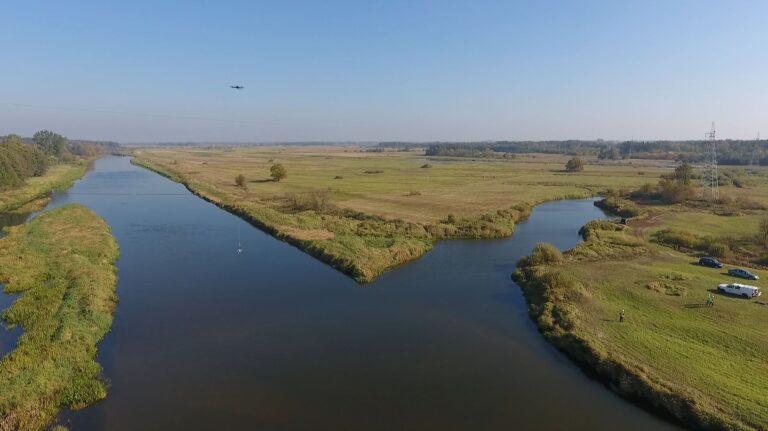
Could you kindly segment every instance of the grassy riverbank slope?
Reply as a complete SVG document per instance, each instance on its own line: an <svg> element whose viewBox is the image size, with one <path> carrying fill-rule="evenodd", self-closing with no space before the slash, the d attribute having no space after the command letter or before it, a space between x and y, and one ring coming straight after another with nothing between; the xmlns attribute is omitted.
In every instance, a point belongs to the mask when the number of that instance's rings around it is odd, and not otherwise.
<svg viewBox="0 0 768 431"><path fill-rule="evenodd" d="M725 216L698 209L676 206L652 208L646 218L629 227L609 222L592 222L582 230L586 242L561 255L541 245L532 256L521 260L516 276L529 302L531 314L544 335L570 357L610 385L616 392L670 414L689 426L699 429L768 430L768 348L768 306L765 298L748 300L719 294L715 287L720 283L738 281L765 287L766 271L751 269L762 278L758 281L746 281L729 277L724 269L705 268L695 264L703 251L669 247L657 234L674 229L684 237L691 235L707 236L706 244L716 243L725 237L746 239L754 236L755 214ZM715 295L715 307L705 307L708 294ZM618 322L620 310L625 310L625 322Z"/></svg>
<svg viewBox="0 0 768 431"><path fill-rule="evenodd" d="M0 192L0 213L16 211L23 212L33 212L41 209L49 202L49 196L52 191L63 190L71 187L72 183L83 176L87 169L87 161L80 161L72 163L61 164L50 167L43 176L28 178L23 186Z"/></svg>
<svg viewBox="0 0 768 431"><path fill-rule="evenodd" d="M5 293L19 295L13 305L3 312L3 318L9 326L20 326L24 329L16 347L0 361L0 429L41 430L48 426L61 408L77 409L82 408L104 397L107 389L100 378L101 368L96 361L96 345L110 329L116 304L116 270L114 264L118 257L118 248L107 224L87 208L77 205L68 205L41 214L27 224L10 228L8 235L0 240L0 281L5 282Z"/></svg>
<svg viewBox="0 0 768 431"><path fill-rule="evenodd" d="M636 187L649 180L655 180L669 168L651 163L636 166L627 164L591 164L581 173L566 173L563 168L568 157L553 155L521 155L513 159L477 159L426 158L421 151L397 152L372 152L353 147L216 149L185 148L136 150L135 162L184 184L196 194L247 219L264 230L299 247L362 282L367 282L388 269L425 254L436 240L456 238L497 238L511 235L517 222L528 214L532 205L548 200L594 196L613 187ZM276 163L284 165L289 175L279 182L269 180L270 166ZM245 187L238 186L234 180L237 175L245 176Z"/></svg>

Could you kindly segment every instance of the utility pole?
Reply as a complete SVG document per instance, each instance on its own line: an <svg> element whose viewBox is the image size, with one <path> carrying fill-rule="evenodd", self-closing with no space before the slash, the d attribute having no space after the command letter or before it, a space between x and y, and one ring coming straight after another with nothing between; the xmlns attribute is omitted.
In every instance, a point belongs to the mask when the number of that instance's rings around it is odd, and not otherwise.
<svg viewBox="0 0 768 431"><path fill-rule="evenodd" d="M705 134L705 155L700 175L700 182L699 197L708 200L714 200L719 198L719 191L718 182L719 184L717 165L717 147L715 123L712 122L711 130Z"/></svg>

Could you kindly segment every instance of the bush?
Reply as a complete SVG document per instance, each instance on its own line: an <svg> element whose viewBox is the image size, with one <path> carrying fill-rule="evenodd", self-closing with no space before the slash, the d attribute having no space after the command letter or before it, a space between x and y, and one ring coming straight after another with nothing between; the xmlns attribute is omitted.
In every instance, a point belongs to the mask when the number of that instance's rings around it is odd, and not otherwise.
<svg viewBox="0 0 768 431"><path fill-rule="evenodd" d="M385 172L382 170L367 170L363 172L366 174L379 174Z"/></svg>
<svg viewBox="0 0 768 431"><path fill-rule="evenodd" d="M693 250L705 250L708 246L710 242L709 238L699 236L686 231L669 229L659 231L655 235L655 240L660 243L678 249L683 248Z"/></svg>
<svg viewBox="0 0 768 431"><path fill-rule="evenodd" d="M336 175L334 178L335 180L339 180L344 178L344 177L340 175Z"/></svg>
<svg viewBox="0 0 768 431"><path fill-rule="evenodd" d="M758 238L761 243L764 247L768 248L768 217L764 217L760 222L758 230Z"/></svg>
<svg viewBox="0 0 768 431"><path fill-rule="evenodd" d="M574 157L567 162L565 166L567 172L578 172L583 171L584 167L584 164L582 160L578 157Z"/></svg>
<svg viewBox="0 0 768 431"><path fill-rule="evenodd" d="M727 257L730 253L730 248L726 243L715 241L708 244L707 249L708 254L715 257L722 258Z"/></svg>
<svg viewBox="0 0 768 431"><path fill-rule="evenodd" d="M452 214L448 214L445 219L441 220L442 223L449 224L455 224L457 221L456 217Z"/></svg>
<svg viewBox="0 0 768 431"><path fill-rule="evenodd" d="M424 164L420 167L423 168L432 168L432 165L430 164Z"/></svg>
<svg viewBox="0 0 768 431"><path fill-rule="evenodd" d="M563 260L563 254L554 246L547 243L538 243L534 248L529 261L531 266L535 266L549 264L560 264Z"/></svg>
<svg viewBox="0 0 768 431"><path fill-rule="evenodd" d="M246 179L244 175L240 174L235 177L235 182L237 186L242 188L245 189L246 187Z"/></svg>
<svg viewBox="0 0 768 431"><path fill-rule="evenodd" d="M323 213L335 208L331 202L331 192L328 188L324 190L317 190L300 194L293 193L287 194L285 198L289 208L296 211L303 211L310 210L315 211L318 213Z"/></svg>
<svg viewBox="0 0 768 431"><path fill-rule="evenodd" d="M694 189L692 186L681 181L677 181L668 179L662 179L659 184L660 190L660 197L664 202L673 203L681 203L694 197Z"/></svg>
<svg viewBox="0 0 768 431"><path fill-rule="evenodd" d="M595 202L595 205L606 211L620 216L624 218L632 218L644 215L647 211L642 208L638 207L635 203L629 200L614 196L610 196Z"/></svg>

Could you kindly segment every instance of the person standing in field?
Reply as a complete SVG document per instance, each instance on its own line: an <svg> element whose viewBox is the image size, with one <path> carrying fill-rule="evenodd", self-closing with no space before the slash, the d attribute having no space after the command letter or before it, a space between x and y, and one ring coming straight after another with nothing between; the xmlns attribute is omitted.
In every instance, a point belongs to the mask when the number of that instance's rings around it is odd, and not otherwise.
<svg viewBox="0 0 768 431"><path fill-rule="evenodd" d="M625 312L623 309L620 311L619 318L619 322L624 322Z"/></svg>

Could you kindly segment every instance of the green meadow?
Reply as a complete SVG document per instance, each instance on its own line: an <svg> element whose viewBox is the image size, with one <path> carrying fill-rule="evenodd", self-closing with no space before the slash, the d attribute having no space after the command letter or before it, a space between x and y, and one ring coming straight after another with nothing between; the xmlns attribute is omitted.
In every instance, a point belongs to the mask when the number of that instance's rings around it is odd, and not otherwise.
<svg viewBox="0 0 768 431"><path fill-rule="evenodd" d="M767 271L760 266L749 268L762 278L758 281L737 280L727 274L728 265L722 269L705 268L696 264L701 253L694 250L680 251L656 242L654 232L671 229L691 235L707 235L718 241L723 237L748 238L756 234L757 220L765 214L749 214L727 217L698 210L660 207L652 210L648 219L628 227L609 222L591 223L582 230L586 241L561 256L550 259L532 257L523 260L516 275L529 301L531 314L546 337L576 361L596 374L615 390L631 399L638 399L694 428L759 430L768 428L768 332L768 304L765 297L746 299L719 293L716 288L719 283L740 282L766 288ZM708 295L714 296L714 306L706 307ZM623 309L625 322L618 322Z"/></svg>
<svg viewBox="0 0 768 431"><path fill-rule="evenodd" d="M590 159L584 172L566 174L564 166L569 157L558 155L527 154L509 158L482 159L425 157L423 151L396 151L374 152L358 147L260 147L256 148L211 148L140 149L135 152L135 162L184 184L196 194L246 218L259 227L319 258L362 282L368 282L384 271L425 254L436 240L456 238L499 238L511 235L517 222L526 216L534 204L550 200L593 196L614 188L633 188L657 179L670 168L657 162L605 163ZM271 166L280 163L289 172L285 179L274 181L269 176ZM243 187L236 183L238 174L244 177Z"/></svg>
<svg viewBox="0 0 768 431"><path fill-rule="evenodd" d="M41 214L26 224L10 228L7 236L0 240L0 282L5 283L5 294L18 295L13 304L1 314L7 327L22 327L23 332L15 349L6 354L0 362L0 429L42 430L47 428L62 408L73 409L83 408L105 397L107 388L101 378L101 366L96 362L97 344L110 329L117 301L115 289L117 278L114 264L119 254L117 244L105 222L91 211L81 205L67 205Z"/></svg>

